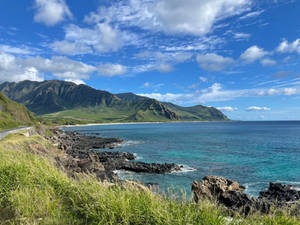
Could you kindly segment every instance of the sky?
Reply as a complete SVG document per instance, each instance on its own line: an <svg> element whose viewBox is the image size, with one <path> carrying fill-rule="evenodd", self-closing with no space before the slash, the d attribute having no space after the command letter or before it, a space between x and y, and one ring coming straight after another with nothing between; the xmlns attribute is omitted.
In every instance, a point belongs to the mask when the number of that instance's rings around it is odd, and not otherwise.
<svg viewBox="0 0 300 225"><path fill-rule="evenodd" d="M130 92L183 106L202 105L216 107L233 120L300 120L300 1L293 0L119 0L14 0L0 0L0 82L18 82L24 80L40 81L54 79L64 80L87 85L114 93Z"/></svg>

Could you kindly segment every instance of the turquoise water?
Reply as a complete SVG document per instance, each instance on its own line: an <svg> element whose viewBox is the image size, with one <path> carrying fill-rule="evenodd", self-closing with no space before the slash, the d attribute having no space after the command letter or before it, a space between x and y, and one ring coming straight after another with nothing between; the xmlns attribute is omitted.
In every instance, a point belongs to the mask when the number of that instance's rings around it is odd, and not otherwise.
<svg viewBox="0 0 300 225"><path fill-rule="evenodd" d="M195 170L191 171L161 175L153 174L140 174L119 172L119 176L124 179L132 179L141 181L147 183L158 183L160 190L164 191L171 187L176 190L185 190L189 195L190 191L190 186L193 180L200 180L207 175L214 175L221 176L235 180L247 187L246 192L255 196L262 190L268 187L269 182L279 182L292 184L300 186L300 122L290 122L234 122L174 123L136 124L108 125L65 128L68 130L75 130L81 133L91 135L96 132L100 133L102 137L119 137L127 141L121 148L114 150L119 151L127 151L137 154L138 160L148 162L165 163L163 162L182 164Z"/></svg>

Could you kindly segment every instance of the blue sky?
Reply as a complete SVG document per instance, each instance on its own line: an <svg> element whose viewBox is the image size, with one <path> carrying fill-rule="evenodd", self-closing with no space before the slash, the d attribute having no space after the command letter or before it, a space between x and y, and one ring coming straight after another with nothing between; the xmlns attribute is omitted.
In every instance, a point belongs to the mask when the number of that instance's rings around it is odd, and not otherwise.
<svg viewBox="0 0 300 225"><path fill-rule="evenodd" d="M61 0L2 0L0 6L0 82L11 81L61 79L86 84L98 89L109 91L113 93L130 92L185 106L200 104L217 107L232 119L249 120L300 120L300 2L295 0L162 0L126 0L120 1L98 0L81 1Z"/></svg>

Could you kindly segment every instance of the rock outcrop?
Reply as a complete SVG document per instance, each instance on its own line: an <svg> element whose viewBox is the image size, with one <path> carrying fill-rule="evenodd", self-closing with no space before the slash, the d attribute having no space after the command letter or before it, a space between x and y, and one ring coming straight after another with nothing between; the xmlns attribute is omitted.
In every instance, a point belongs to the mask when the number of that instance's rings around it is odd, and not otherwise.
<svg viewBox="0 0 300 225"><path fill-rule="evenodd" d="M148 163L133 161L135 158L134 154L127 152L111 151L101 151L106 148L112 149L117 147L124 141L118 138L104 138L92 136L82 136L75 132L65 132L58 129L51 130L55 134L48 138L60 149L73 158L59 163L65 168L72 172L79 172L94 173L99 179L104 180L114 181L117 179L114 173L115 170L125 170L140 173L158 173L156 174L168 173L181 170L181 166L175 164L163 163L165 164L152 163Z"/></svg>
<svg viewBox="0 0 300 225"><path fill-rule="evenodd" d="M269 189L261 192L258 198L249 196L248 194L244 193L245 187L241 186L238 182L230 180L225 178L214 176L205 176L200 182L194 181L192 184L193 200L197 203L202 200L207 199L213 201L215 201L231 210L241 212L247 216L250 212L255 212L268 213L272 207L277 208L284 208L294 206L299 209L300 207L300 191L295 190L292 186L288 185L277 184L271 183Z"/></svg>

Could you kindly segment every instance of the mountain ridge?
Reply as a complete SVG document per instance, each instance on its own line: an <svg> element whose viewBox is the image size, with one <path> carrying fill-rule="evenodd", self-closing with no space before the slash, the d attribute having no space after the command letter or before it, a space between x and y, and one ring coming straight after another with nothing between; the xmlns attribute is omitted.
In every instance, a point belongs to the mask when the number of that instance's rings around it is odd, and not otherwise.
<svg viewBox="0 0 300 225"><path fill-rule="evenodd" d="M98 90L86 85L78 85L71 82L56 80L42 81L44 82L28 81L22 81L17 83L13 82L11 83L7 82L0 84L0 91L3 91L10 99L23 104L36 114L51 117L58 117L89 120L92 122L110 122L114 121L119 122L144 122L167 121L190 121L195 120L204 121L228 121L229 119L220 111L212 107L201 106L185 107L179 106L172 103L161 102L154 99L129 93L113 94L106 91Z"/></svg>

